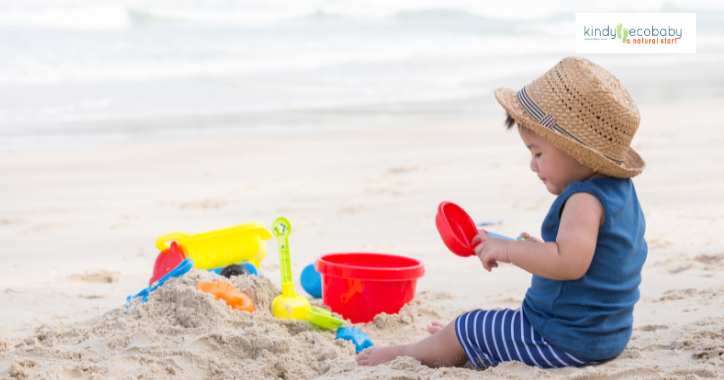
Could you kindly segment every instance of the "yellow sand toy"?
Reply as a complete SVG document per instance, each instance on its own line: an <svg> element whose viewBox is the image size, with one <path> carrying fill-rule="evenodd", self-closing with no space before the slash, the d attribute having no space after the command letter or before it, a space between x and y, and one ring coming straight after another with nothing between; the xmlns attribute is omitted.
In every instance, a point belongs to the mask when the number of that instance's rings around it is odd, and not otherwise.
<svg viewBox="0 0 724 380"><path fill-rule="evenodd" d="M266 255L266 247L264 241L271 239L271 233L262 225L258 223L249 223L195 234L190 234L179 232L170 233L159 237L156 241L156 246L160 252L168 249L174 240L181 247L186 257L192 259L196 269L215 269L246 261L252 263L257 269Z"/></svg>
<svg viewBox="0 0 724 380"><path fill-rule="evenodd" d="M272 303L272 313L276 318L283 319L305 320L320 328L335 331L345 322L336 317L329 311L323 308L312 306L306 297L300 295L296 292L292 278L288 236L291 232L291 224L286 218L280 217L273 222L272 231L277 240L279 246L280 268L282 276L281 294L275 297Z"/></svg>

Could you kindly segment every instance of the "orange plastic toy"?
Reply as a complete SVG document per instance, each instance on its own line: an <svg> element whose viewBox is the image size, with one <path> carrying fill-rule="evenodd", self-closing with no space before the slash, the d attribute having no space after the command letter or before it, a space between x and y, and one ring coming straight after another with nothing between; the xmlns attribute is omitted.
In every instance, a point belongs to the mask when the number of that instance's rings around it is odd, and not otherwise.
<svg viewBox="0 0 724 380"><path fill-rule="evenodd" d="M233 285L225 281L217 280L213 281L202 281L197 283L197 290L208 293L214 296L215 299L222 299L231 307L240 311L244 311L250 313L254 311L255 307L253 302L249 296L236 289Z"/></svg>

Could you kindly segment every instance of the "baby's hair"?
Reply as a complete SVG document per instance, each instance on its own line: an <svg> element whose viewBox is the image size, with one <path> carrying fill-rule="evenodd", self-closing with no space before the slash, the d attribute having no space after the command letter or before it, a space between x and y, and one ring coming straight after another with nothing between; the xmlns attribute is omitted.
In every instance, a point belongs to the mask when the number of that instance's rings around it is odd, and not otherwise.
<svg viewBox="0 0 724 380"><path fill-rule="evenodd" d="M516 126L516 121L512 118L510 114L506 112L506 118L504 124L505 125L507 129L511 129L515 124Z"/></svg>

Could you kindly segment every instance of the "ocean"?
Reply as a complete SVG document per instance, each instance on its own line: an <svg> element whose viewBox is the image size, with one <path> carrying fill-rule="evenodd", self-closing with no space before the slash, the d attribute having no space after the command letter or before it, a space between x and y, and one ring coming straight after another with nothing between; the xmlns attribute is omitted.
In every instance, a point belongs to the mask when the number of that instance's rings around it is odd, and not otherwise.
<svg viewBox="0 0 724 380"><path fill-rule="evenodd" d="M587 8L577 8L573 1L509 1L492 7L481 1L401 1L367 2L351 1L131 0L7 0L0 3L0 150L64 147L112 142L138 142L237 133L304 133L311 130L376 124L375 120L386 118L380 125L414 125L417 121L468 119L499 112L491 93L497 86L520 87L565 56L574 54L575 11L697 11L698 51L693 55L605 55L589 57L618 74L639 102L689 101L701 97L724 97L724 4L702 1L587 2Z"/></svg>

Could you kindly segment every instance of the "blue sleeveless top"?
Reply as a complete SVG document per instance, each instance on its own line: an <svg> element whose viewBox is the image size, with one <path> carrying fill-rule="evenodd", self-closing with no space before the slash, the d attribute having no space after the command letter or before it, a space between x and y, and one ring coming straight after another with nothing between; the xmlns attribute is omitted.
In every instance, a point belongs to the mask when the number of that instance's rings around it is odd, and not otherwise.
<svg viewBox="0 0 724 380"><path fill-rule="evenodd" d="M614 358L622 352L631 335L633 318L632 314L634 305L639 298L639 284L641 280L641 270L647 255L647 245L644 239L645 221L633 184L631 180L606 177L571 183L554 201L542 225L542 239L547 242L554 242L558 233L563 207L570 196L579 192L589 193L596 197L603 206L605 219L599 230L595 251L590 267L581 279L565 281L553 280L534 275L522 306L523 313L536 331L555 347L587 361L602 361Z"/></svg>

